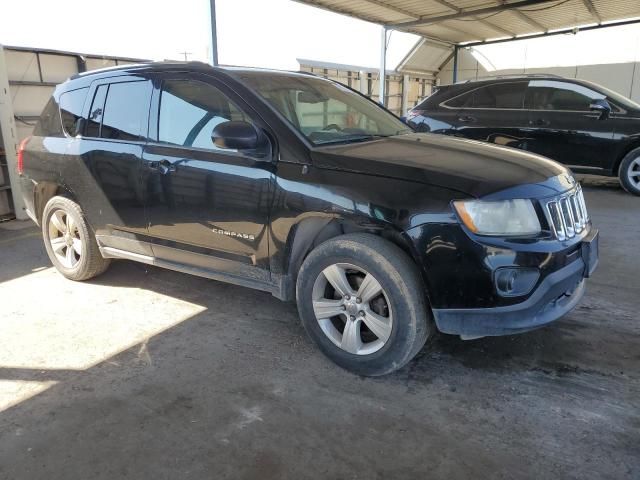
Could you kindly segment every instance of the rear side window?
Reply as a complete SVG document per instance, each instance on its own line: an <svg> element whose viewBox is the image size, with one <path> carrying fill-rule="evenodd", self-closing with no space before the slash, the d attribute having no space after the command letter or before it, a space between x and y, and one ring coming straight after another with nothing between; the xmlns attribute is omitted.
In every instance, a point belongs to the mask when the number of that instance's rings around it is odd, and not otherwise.
<svg viewBox="0 0 640 480"><path fill-rule="evenodd" d="M100 131L104 109L104 105L108 89L108 85L100 85L96 91L89 114L87 125L86 135L92 137L100 137Z"/></svg>
<svg viewBox="0 0 640 480"><path fill-rule="evenodd" d="M446 102L445 106L452 108L468 108L491 109L523 109L524 99L527 84L524 82L511 82L509 83L501 83L483 86L457 96Z"/></svg>
<svg viewBox="0 0 640 480"><path fill-rule="evenodd" d="M473 99L473 90L472 92L468 92L457 96L445 102L446 106L454 108L462 108L470 106Z"/></svg>
<svg viewBox="0 0 640 480"><path fill-rule="evenodd" d="M524 95L526 87L526 82L517 82L513 83L504 83L491 85L477 89L474 93L473 106L475 108L519 109L523 109Z"/></svg>
<svg viewBox="0 0 640 480"><path fill-rule="evenodd" d="M34 129L33 133L35 136L62 137L63 134L60 117L59 107L54 97L51 97L44 109Z"/></svg>
<svg viewBox="0 0 640 480"><path fill-rule="evenodd" d="M75 136L80 133L79 129L82 116L82 111L89 88L88 87L62 93L60 97L60 116L64 132L70 136Z"/></svg>
<svg viewBox="0 0 640 480"><path fill-rule="evenodd" d="M146 113L149 107L150 82L146 81L135 81L133 82L124 82L98 86L91 105L86 132L86 136L128 141L135 141L140 140L142 136L146 136Z"/></svg>
<svg viewBox="0 0 640 480"><path fill-rule="evenodd" d="M147 82L127 82L111 84L109 87L103 113L101 133L99 137L104 138L123 140L139 140L143 130L144 109L148 109L147 98L148 86Z"/></svg>

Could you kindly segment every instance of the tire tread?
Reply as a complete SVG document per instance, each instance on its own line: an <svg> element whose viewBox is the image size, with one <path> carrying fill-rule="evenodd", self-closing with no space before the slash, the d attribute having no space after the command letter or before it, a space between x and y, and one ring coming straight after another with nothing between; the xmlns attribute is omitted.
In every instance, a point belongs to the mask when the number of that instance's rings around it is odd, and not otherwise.
<svg viewBox="0 0 640 480"><path fill-rule="evenodd" d="M81 220L81 227L85 232L87 239L83 246L85 250L84 254L88 260L82 268L76 271L60 271L65 277L75 281L85 281L95 277L105 272L110 264L110 259L105 259L101 254L93 232L87 222L80 206L75 202L67 197L59 196L55 196L49 200L44 209L42 220L42 230L45 243L48 243L48 224L47 219L50 211L54 208L62 208L68 211L74 212Z"/></svg>

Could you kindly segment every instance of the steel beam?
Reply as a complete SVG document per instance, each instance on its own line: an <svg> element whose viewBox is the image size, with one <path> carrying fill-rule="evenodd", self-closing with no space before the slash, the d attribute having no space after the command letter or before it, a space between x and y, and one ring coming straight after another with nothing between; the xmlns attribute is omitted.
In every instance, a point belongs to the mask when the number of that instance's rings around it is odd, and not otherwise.
<svg viewBox="0 0 640 480"><path fill-rule="evenodd" d="M494 30L503 34L511 37L515 37L515 33L511 32L483 19L479 19L474 17L473 18L480 23ZM437 3L458 13L462 12L463 10L446 0L435 0Z"/></svg>
<svg viewBox="0 0 640 480"><path fill-rule="evenodd" d="M9 178L4 180L10 184L14 213L17 219L24 219L28 218L24 210L24 204L19 186L19 177L16 169L17 161L16 149L18 141L16 137L16 130L12 100L9 87L8 75L6 65L6 61L2 45L0 45L0 130L2 134L2 142L0 142L0 149L3 149L7 163Z"/></svg>
<svg viewBox="0 0 640 480"><path fill-rule="evenodd" d="M211 61L213 66L218 66L218 48L217 35L216 12L216 0L209 0L210 8L210 17L211 39Z"/></svg>
<svg viewBox="0 0 640 480"><path fill-rule="evenodd" d="M391 5L386 2L379 0L363 0L364 2L372 4L386 9L405 16L411 18L417 19L420 18L419 15L404 9Z"/></svg>
<svg viewBox="0 0 640 480"><path fill-rule="evenodd" d="M385 106L386 82L386 64L387 42L387 28L383 25L381 35L381 48L380 59L379 82L379 103L383 106Z"/></svg>
<svg viewBox="0 0 640 480"><path fill-rule="evenodd" d="M592 1L590 0L583 0L585 7L589 10L590 14L596 18L598 24L602 24L602 19L599 14Z"/></svg>
<svg viewBox="0 0 640 480"><path fill-rule="evenodd" d="M453 58L453 67L452 82L454 85L457 81L458 73L458 58L459 48L457 45L454 47Z"/></svg>
<svg viewBox="0 0 640 480"><path fill-rule="evenodd" d="M416 26L433 24L451 20L507 11L512 11L515 9L545 3L549 3L556 0L521 0L511 3L505 3L500 5L470 10L462 10L456 13L431 17L420 17L418 20L387 25L388 27L397 28L408 28Z"/></svg>
<svg viewBox="0 0 640 480"><path fill-rule="evenodd" d="M534 20L519 10L512 10L511 12L520 18L521 20L525 22L542 32L547 32L549 28L547 28L538 22ZM501 5L506 5L506 0L500 0Z"/></svg>
<svg viewBox="0 0 640 480"><path fill-rule="evenodd" d="M567 28L569 29L558 30L556 31L524 36L511 39L503 39L463 43L459 46L468 47L473 47L483 45L502 43L551 36L555 35L572 34L576 33L576 28ZM577 32L580 32L627 25L636 24L640 23L640 18L638 19L628 20L624 21L604 24L588 26L579 28Z"/></svg>

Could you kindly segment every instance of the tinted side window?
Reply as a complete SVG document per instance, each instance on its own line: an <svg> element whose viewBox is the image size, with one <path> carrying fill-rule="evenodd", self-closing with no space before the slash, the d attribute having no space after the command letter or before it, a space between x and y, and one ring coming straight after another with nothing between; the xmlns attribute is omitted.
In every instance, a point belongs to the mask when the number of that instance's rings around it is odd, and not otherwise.
<svg viewBox="0 0 640 480"><path fill-rule="evenodd" d="M61 137L63 134L60 117L59 107L54 97L51 97L44 109L34 129L33 134L36 136L40 136Z"/></svg>
<svg viewBox="0 0 640 480"><path fill-rule="evenodd" d="M82 110L86 96L88 92L89 88L84 88L76 90L63 93L60 97L60 114L63 128L66 134L70 136L75 136L79 133L78 129L79 125L79 121L82 117Z"/></svg>
<svg viewBox="0 0 640 480"><path fill-rule="evenodd" d="M114 83L109 86L103 114L100 138L136 141L143 133L144 110L148 108L148 82L135 82Z"/></svg>
<svg viewBox="0 0 640 480"><path fill-rule="evenodd" d="M86 131L86 135L92 137L100 137L100 127L101 127L104 109L104 105L108 89L108 85L101 85L97 88L89 113Z"/></svg>
<svg viewBox="0 0 640 480"><path fill-rule="evenodd" d="M605 99L607 96L582 85L559 81L551 80L531 80L527 92L527 104L528 108L536 110L582 111L589 111L591 102L595 99Z"/></svg>
<svg viewBox="0 0 640 480"><path fill-rule="evenodd" d="M160 101L160 107L158 127L158 138L160 142L183 146L214 150L231 151L227 149L221 149L212 142L211 135L216 125L228 121L246 121L251 123L250 119L224 94L214 86L203 82L186 80L168 80L163 83Z"/></svg>
<svg viewBox="0 0 640 480"><path fill-rule="evenodd" d="M473 108L479 108L517 109L523 109L524 95L526 87L526 82L516 82L512 83L503 83L485 86L474 91Z"/></svg>
<svg viewBox="0 0 640 480"><path fill-rule="evenodd" d="M468 92L455 97L445 102L446 106L454 108L462 108L470 106L473 99L473 90L472 92Z"/></svg>

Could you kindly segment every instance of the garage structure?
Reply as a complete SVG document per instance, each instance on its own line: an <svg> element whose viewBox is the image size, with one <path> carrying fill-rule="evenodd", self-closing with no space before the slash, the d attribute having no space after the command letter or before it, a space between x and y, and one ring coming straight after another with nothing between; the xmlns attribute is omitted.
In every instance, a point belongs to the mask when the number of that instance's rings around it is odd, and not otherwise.
<svg viewBox="0 0 640 480"><path fill-rule="evenodd" d="M391 70L387 70L385 77L386 84L385 89L386 93L384 104L390 111L399 116L404 115L409 109L413 107L422 99L431 94L435 78L433 73L425 72L420 73ZM305 59L297 59L300 66L301 71L307 72L342 83L359 92L379 102L379 71L374 68L323 62Z"/></svg>
<svg viewBox="0 0 640 480"><path fill-rule="evenodd" d="M447 64L452 63L452 82L458 81L459 52L461 48L553 35L631 24L640 22L640 3L635 0L618 0L614 2L605 0L469 0L462 1L445 0L295 0L302 3L382 25L379 78L384 78L386 70L386 53L390 31L395 30L423 36L421 58L420 73L441 71ZM386 98L386 81L379 83L379 98ZM401 64L399 70L407 67L414 58L406 58Z"/></svg>
<svg viewBox="0 0 640 480"><path fill-rule="evenodd" d="M525 67L487 70L479 58L485 56L480 52L475 51L475 47L465 47L460 49L457 65L457 81L476 80L484 78L514 75L545 74L557 75L567 78L577 78L594 82L619 93L635 101L640 103L640 61L635 61L608 63L593 62L559 66L545 67ZM417 43L397 69L398 74L405 74L409 72L419 75L434 75L431 70L422 70L425 65L429 68L433 63L428 59L439 51L445 53L449 52L443 45L440 49L425 41ZM453 61L450 55L444 55L440 61L438 70L435 74L434 83L445 85L453 82Z"/></svg>
<svg viewBox="0 0 640 480"><path fill-rule="evenodd" d="M380 65L377 78L372 71L357 70L360 91L378 100L397 114L402 114L418 100L419 92L429 93L429 77L433 78L431 86L442 72L450 71L451 81L457 82L460 62L473 64L467 49L479 45L603 28L640 22L640 3L635 0L620 0L613 2L602 0L469 0L461 1L443 0L294 0L302 3L382 25ZM130 58L81 54L51 50L0 47L0 219L25 218L20 199L12 185L16 185L15 170L17 144L29 133L35 119L55 85L76 73L96 68L140 61ZM400 64L397 72L387 73L386 56L389 34L393 30L416 34L423 37L420 43ZM217 45L215 0L210 0L212 63L217 66ZM314 72L330 67L308 63L302 68ZM337 66L335 76L339 77L350 70ZM640 89L632 82L630 92L640 94ZM476 62L476 75L480 72ZM323 76L332 77L328 71Z"/></svg>

